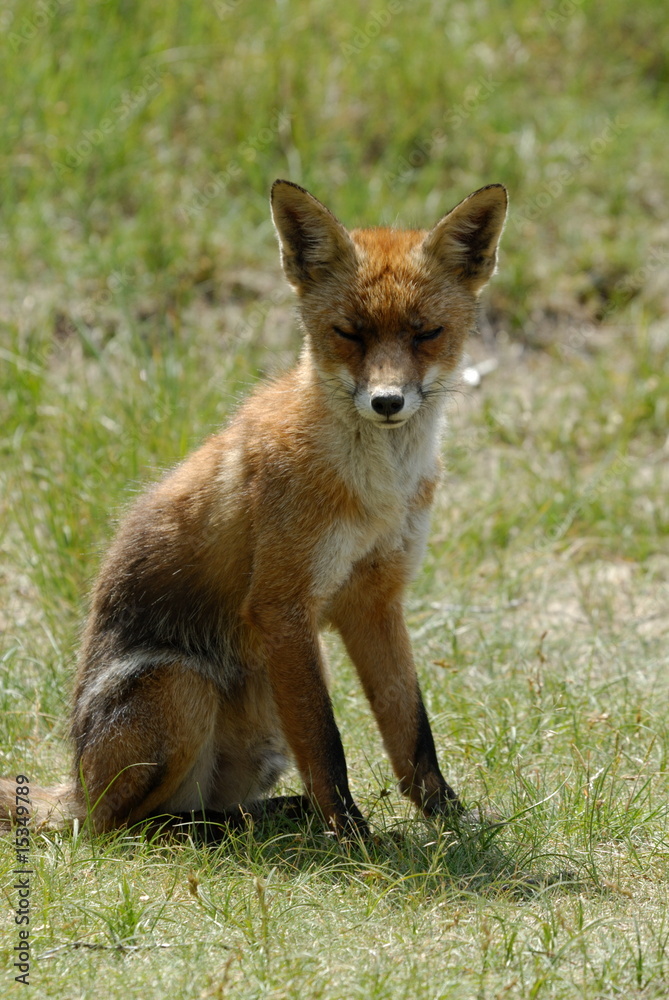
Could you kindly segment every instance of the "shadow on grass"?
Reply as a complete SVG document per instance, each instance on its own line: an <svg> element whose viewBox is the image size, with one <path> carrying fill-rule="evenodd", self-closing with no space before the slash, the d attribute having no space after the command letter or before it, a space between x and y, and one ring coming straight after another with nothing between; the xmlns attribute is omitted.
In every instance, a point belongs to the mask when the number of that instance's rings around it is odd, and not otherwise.
<svg viewBox="0 0 669 1000"><path fill-rule="evenodd" d="M243 820L197 814L185 817L160 817L126 832L154 850L168 854L194 851L194 865L206 855L209 865L239 863L258 874L274 869L289 878L302 875L317 876L327 883L355 880L366 886L387 884L400 899L417 892L423 897L446 891L462 894L532 896L550 889L581 891L587 883L593 890L597 880L571 857L545 853L545 845L514 839L513 821L485 821L466 814L465 818L433 821L415 817L381 817L370 836L340 841L324 830L322 820L312 813L298 816L271 811L269 815L245 816Z"/></svg>

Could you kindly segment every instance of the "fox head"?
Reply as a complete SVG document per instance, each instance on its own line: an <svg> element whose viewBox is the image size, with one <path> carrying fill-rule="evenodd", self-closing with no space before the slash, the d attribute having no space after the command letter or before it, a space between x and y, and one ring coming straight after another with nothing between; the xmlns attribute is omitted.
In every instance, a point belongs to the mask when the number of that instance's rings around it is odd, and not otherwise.
<svg viewBox="0 0 669 1000"><path fill-rule="evenodd" d="M479 189L455 207L429 231L376 228L347 231L325 206L300 186L278 179L272 187L272 213L280 244L283 270L300 298L300 311L307 337L307 347L322 378L348 396L359 415L383 428L397 428L411 418L429 399L442 394L445 382L460 362L464 340L476 321L476 296L494 272L498 244L506 217L507 193L500 183Z"/></svg>

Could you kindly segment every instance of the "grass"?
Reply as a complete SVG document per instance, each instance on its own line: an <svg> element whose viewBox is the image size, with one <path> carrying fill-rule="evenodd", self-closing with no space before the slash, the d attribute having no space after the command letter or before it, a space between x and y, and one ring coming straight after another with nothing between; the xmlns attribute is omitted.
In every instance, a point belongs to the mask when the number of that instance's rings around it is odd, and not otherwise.
<svg viewBox="0 0 669 1000"><path fill-rule="evenodd" d="M257 827L212 848L135 834L34 836L31 981L36 995L71 1000L99 995L155 997L567 998L664 997L669 987L667 780L669 685L667 678L669 343L666 319L666 141L667 24L663 6L597 2L357 5L226 3L74 3L5 6L0 164L2 323L0 330L0 771L49 783L67 773L66 714L84 597L117 514L137 491L221 424L257 377L293 359L300 345L269 222L266 192L276 175L303 182L348 224L428 224L483 182L502 181L510 188L512 213L471 354L499 364L479 388L454 395L445 454L447 475L434 516L430 550L407 607L419 670L445 773L471 804L498 811L506 822L493 830L441 828L418 819L397 793L366 705L340 646L330 637L335 702L357 798L378 836L368 847L345 849L311 825ZM14 996L14 852L6 839L0 849L8 917L0 939L4 993Z"/></svg>

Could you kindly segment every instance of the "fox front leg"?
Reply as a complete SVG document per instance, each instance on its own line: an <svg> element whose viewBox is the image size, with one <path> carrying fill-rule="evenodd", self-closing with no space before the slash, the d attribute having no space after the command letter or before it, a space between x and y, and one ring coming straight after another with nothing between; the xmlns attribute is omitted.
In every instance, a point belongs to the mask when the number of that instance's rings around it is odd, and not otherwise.
<svg viewBox="0 0 669 1000"><path fill-rule="evenodd" d="M370 560L359 567L330 610L330 618L342 636L376 718L383 740L401 789L426 815L461 813L462 807L456 794L443 778L438 763L434 741L416 675L408 631L404 619L401 596L406 578L401 560L398 556L395 560Z"/></svg>
<svg viewBox="0 0 669 1000"><path fill-rule="evenodd" d="M327 687L317 631L307 611L267 599L266 595L261 604L248 604L244 616L261 638L263 654L282 730L293 754L309 797L328 824L338 836L367 835L367 825L350 792L346 760Z"/></svg>

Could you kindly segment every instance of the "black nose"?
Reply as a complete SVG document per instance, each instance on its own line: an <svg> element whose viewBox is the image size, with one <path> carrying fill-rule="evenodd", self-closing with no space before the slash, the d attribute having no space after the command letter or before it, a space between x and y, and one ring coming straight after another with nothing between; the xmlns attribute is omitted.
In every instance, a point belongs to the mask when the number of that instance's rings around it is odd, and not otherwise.
<svg viewBox="0 0 669 1000"><path fill-rule="evenodd" d="M400 411L404 404L404 398L401 394L394 392L383 392L373 396L371 400L371 405L375 412L388 417Z"/></svg>

